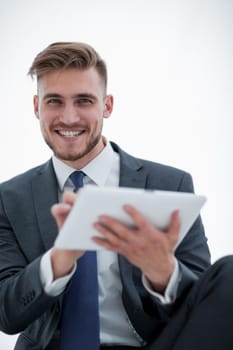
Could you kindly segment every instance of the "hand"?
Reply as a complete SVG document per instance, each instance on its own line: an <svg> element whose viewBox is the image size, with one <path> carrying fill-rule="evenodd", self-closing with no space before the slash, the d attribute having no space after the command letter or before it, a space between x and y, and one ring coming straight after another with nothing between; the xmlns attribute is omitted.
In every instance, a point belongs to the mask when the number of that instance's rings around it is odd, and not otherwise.
<svg viewBox="0 0 233 350"><path fill-rule="evenodd" d="M129 216L133 219L136 228L130 228L113 218L105 215L100 216L98 221L93 225L104 237L93 237L94 242L105 248L123 255L134 265L139 268L150 282L154 290L160 293L164 292L175 267L175 259L174 255L175 247L179 237L180 225L179 213L177 210L172 214L170 223L166 233L156 228L141 214L132 206L126 205L123 208Z"/></svg>
<svg viewBox="0 0 233 350"><path fill-rule="evenodd" d="M51 253L51 260L54 280L60 277L63 277L71 272L76 261L78 259L84 254L84 251L76 250L64 250L53 247ZM56 221L57 225L60 230L70 212L78 194L71 192L65 192L63 195L63 202L53 205L51 209L52 214Z"/></svg>

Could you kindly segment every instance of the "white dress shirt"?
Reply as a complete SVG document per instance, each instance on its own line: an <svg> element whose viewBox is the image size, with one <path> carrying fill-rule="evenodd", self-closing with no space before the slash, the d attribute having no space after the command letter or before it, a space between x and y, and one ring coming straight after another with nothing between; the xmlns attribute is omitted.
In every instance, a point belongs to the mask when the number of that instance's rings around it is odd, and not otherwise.
<svg viewBox="0 0 233 350"><path fill-rule="evenodd" d="M121 295L122 290L122 286L120 278L117 254L106 250L99 250L97 254L99 294L100 324L100 338L101 344L115 344L136 346L140 346L144 345L143 339L138 335L132 326L124 308ZM101 153L83 168L81 169L86 175L84 178L84 184L94 184L98 186L118 186L120 169L119 156L112 148L108 142ZM42 258L40 267L41 279L46 293L54 296L62 293L75 270L76 266L69 275L53 281L53 275L50 257L50 250ZM142 279L143 283L148 292L165 304L173 302L175 298L179 280L179 272L178 263L176 262L175 269L167 287L164 295L160 295L152 290L149 283L143 275ZM69 177L74 170L77 170L70 167L55 157L53 157L53 163L59 186L59 195L61 199L62 192L73 190L73 185Z"/></svg>

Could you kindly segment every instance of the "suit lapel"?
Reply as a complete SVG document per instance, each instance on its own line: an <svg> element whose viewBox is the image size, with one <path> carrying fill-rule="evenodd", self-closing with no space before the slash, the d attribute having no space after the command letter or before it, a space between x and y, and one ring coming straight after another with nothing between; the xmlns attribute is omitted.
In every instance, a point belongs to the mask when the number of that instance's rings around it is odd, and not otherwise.
<svg viewBox="0 0 233 350"><path fill-rule="evenodd" d="M51 207L54 203L58 202L58 198L57 187L56 179L51 161L49 161L33 179L32 182L32 191L35 210L38 222L39 229L45 249L48 250L53 244L58 232L57 226L55 221L52 216L51 211Z"/></svg>
<svg viewBox="0 0 233 350"><path fill-rule="evenodd" d="M114 151L115 151L119 154L120 158L120 171L119 186L123 187L144 188L146 187L146 184L147 174L140 159L135 158L131 156L119 148L115 143L111 142Z"/></svg>
<svg viewBox="0 0 233 350"><path fill-rule="evenodd" d="M130 168L126 163L122 163L120 167L120 179L119 186L124 187L141 188L145 188L146 181L146 177L147 177L143 170L139 168L137 169Z"/></svg>

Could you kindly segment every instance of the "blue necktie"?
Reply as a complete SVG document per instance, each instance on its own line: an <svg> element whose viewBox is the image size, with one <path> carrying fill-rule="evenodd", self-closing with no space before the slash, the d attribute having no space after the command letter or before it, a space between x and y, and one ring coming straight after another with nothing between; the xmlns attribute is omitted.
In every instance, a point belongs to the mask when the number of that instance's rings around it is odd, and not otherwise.
<svg viewBox="0 0 233 350"><path fill-rule="evenodd" d="M96 251L87 251L77 262L77 268L72 278L70 287L64 298L61 321L61 337L60 350L99 350L100 346L99 335L99 320L98 297L98 287L97 270ZM70 178L74 185L76 191L83 186L83 181L84 173L80 171L76 171L71 174Z"/></svg>

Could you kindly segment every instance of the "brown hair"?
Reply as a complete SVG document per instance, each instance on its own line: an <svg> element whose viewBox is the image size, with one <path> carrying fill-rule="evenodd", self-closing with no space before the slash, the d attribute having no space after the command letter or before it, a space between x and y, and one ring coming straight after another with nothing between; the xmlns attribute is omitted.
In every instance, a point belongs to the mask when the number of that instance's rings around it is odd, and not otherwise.
<svg viewBox="0 0 233 350"><path fill-rule="evenodd" d="M36 76L38 79L44 75L52 71L59 70L63 70L71 68L75 68L83 70L93 67L96 69L103 81L105 89L107 85L107 68L105 63L103 60L95 50L94 48L87 44L78 42L56 42L51 44L37 55L34 60L30 68L28 73L31 77Z"/></svg>

